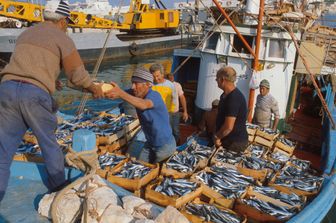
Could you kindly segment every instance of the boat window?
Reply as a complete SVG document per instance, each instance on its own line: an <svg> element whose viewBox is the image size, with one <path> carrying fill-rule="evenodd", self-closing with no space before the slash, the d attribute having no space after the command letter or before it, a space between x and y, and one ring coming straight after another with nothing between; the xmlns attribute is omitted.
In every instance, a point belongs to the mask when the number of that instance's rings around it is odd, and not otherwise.
<svg viewBox="0 0 336 223"><path fill-rule="evenodd" d="M170 23L174 22L174 17L173 12L169 12L168 15L168 22Z"/></svg>
<svg viewBox="0 0 336 223"><path fill-rule="evenodd" d="M216 49L216 48L219 36L220 36L220 33L214 32L216 33L211 32L210 34L211 36L206 42L205 49L217 50Z"/></svg>
<svg viewBox="0 0 336 223"><path fill-rule="evenodd" d="M284 58L285 41L280 40L276 39L270 39L269 46L269 52L268 57L283 58Z"/></svg>
<svg viewBox="0 0 336 223"><path fill-rule="evenodd" d="M160 20L164 20L164 13L160 13Z"/></svg>
<svg viewBox="0 0 336 223"><path fill-rule="evenodd" d="M140 19L140 15L142 14L138 13L134 15L133 20L134 22L138 22Z"/></svg>
<svg viewBox="0 0 336 223"><path fill-rule="evenodd" d="M250 54L250 53L246 47L243 43L239 38L237 35L234 35L233 43L232 52L248 54ZM243 35L244 38L251 48L253 48L252 45L254 37L252 36L247 36Z"/></svg>

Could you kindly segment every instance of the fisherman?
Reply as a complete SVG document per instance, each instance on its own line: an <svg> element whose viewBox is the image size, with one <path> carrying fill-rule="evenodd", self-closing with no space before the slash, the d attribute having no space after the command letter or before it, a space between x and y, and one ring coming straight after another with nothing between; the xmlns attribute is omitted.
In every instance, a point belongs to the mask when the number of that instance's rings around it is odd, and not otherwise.
<svg viewBox="0 0 336 223"><path fill-rule="evenodd" d="M7 186L10 173L10 166L14 155L27 129L31 128L38 141L46 166L47 171L49 178L49 183L48 187L50 191L56 191L62 188L66 184L64 168L64 158L63 153L56 140L55 131L57 124L56 112L57 108L56 104L51 95L60 87L56 82L62 68L63 68L69 81L75 86L80 87L92 93L93 96L98 98L104 95L101 88L94 84L88 73L85 69L74 43L65 33L67 28L70 11L68 3L64 1L60 1L57 5L51 4L47 1L44 12L44 22L27 29L17 38L15 49L11 57L9 64L1 71L0 76L1 81L0 88L0 102L1 106L0 113L0 201L2 200Z"/></svg>
<svg viewBox="0 0 336 223"><path fill-rule="evenodd" d="M174 80L174 75L170 73L166 75L169 81L170 80L174 85L176 92L176 94L178 97L179 98L175 97L174 105L175 103L175 110L171 113L170 122L176 142L179 143L180 134L179 125L181 116L179 110L179 100L181 104L183 111L182 116L182 120L186 123L189 117L187 110L187 105L183 90L181 84L175 81Z"/></svg>
<svg viewBox="0 0 336 223"><path fill-rule="evenodd" d="M274 130L276 130L279 120L279 110L278 103L274 97L269 93L270 89L270 84L268 80L265 79L260 82L259 87L260 93L257 97L254 114L253 121L253 123L266 128L270 128ZM272 114L274 114L274 121L272 125L272 122Z"/></svg>
<svg viewBox="0 0 336 223"><path fill-rule="evenodd" d="M174 153L176 149L176 143L172 134L172 130L169 123L169 117L167 109L159 93L152 90L153 78L152 74L143 68L138 68L131 77L132 84L132 88L124 92L116 83L112 82L113 89L109 91L105 94L106 97L112 99L120 98L124 100L135 107L140 123L145 135L146 141L143 149L140 154L139 159L151 163L157 163L166 159Z"/></svg>
<svg viewBox="0 0 336 223"><path fill-rule="evenodd" d="M171 124L172 124L173 116L174 111L175 113L176 107L176 103L175 105L176 100L178 100L174 84L170 81L165 79L164 76L164 70L162 65L160 64L154 64L149 68L150 72L153 76L154 80L154 85L151 90L157 91L161 96L164 102L169 113L169 117L170 123ZM174 134L175 141L178 142L179 140L178 136ZM171 125L171 129L175 128Z"/></svg>
<svg viewBox="0 0 336 223"><path fill-rule="evenodd" d="M216 132L214 135L214 145L217 147L222 146L227 149L239 152L245 150L248 143L248 135L246 130L247 108L246 102L244 97L240 90L235 86L236 76L236 71L231 67L227 66L219 69L216 75L216 80L219 88L223 90L223 94L220 96L220 100L218 108L218 112L216 122Z"/></svg>
<svg viewBox="0 0 336 223"><path fill-rule="evenodd" d="M211 143L209 144L210 146L214 145L212 143L213 136L216 131L216 120L218 112L218 107L219 101L220 100L216 99L212 102L212 107L210 111L205 111L202 117L202 119L198 126L198 127L200 134L198 134L202 137L206 137Z"/></svg>

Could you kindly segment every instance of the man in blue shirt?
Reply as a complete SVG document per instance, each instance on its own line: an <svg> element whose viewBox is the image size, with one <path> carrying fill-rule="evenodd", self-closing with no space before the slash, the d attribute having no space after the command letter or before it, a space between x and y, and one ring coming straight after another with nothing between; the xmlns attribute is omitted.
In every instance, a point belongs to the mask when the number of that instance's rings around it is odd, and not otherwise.
<svg viewBox="0 0 336 223"><path fill-rule="evenodd" d="M159 93L151 89L153 82L153 75L143 68L138 68L134 73L131 80L132 82L132 87L129 91L125 91L119 88L119 87L116 83L112 82L113 89L107 92L105 96L112 99L120 98L126 101L135 107L139 120L147 141L146 142L143 149L140 154L139 159L151 163L155 163L160 162L166 159L174 153L176 149L176 144L169 121L169 117L167 109Z"/></svg>

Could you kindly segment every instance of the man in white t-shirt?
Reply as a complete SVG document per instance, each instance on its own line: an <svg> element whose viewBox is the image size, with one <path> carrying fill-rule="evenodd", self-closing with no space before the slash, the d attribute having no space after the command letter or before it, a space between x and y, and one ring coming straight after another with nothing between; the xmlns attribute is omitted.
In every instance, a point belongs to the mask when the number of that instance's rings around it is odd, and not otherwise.
<svg viewBox="0 0 336 223"><path fill-rule="evenodd" d="M169 73L168 75L167 73L167 79L173 82L178 98L176 97L174 102L175 106L175 109L173 113L171 113L171 118L170 120L173 131L173 134L175 138L177 143L178 143L180 134L179 127L180 118L181 118L179 110L179 103L180 101L183 110L182 117L183 121L185 122L187 121L189 116L187 112L187 105L186 100L182 87L180 83L174 81L174 75Z"/></svg>

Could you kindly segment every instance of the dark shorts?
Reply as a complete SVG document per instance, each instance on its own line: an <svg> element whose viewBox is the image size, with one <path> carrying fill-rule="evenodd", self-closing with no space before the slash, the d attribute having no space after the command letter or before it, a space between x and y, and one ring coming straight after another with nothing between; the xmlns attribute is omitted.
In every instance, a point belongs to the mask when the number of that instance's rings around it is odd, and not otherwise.
<svg viewBox="0 0 336 223"><path fill-rule="evenodd" d="M225 140L227 141L222 141L222 147L229 150L237 152L244 152L247 147L248 143L248 141L229 141Z"/></svg>

